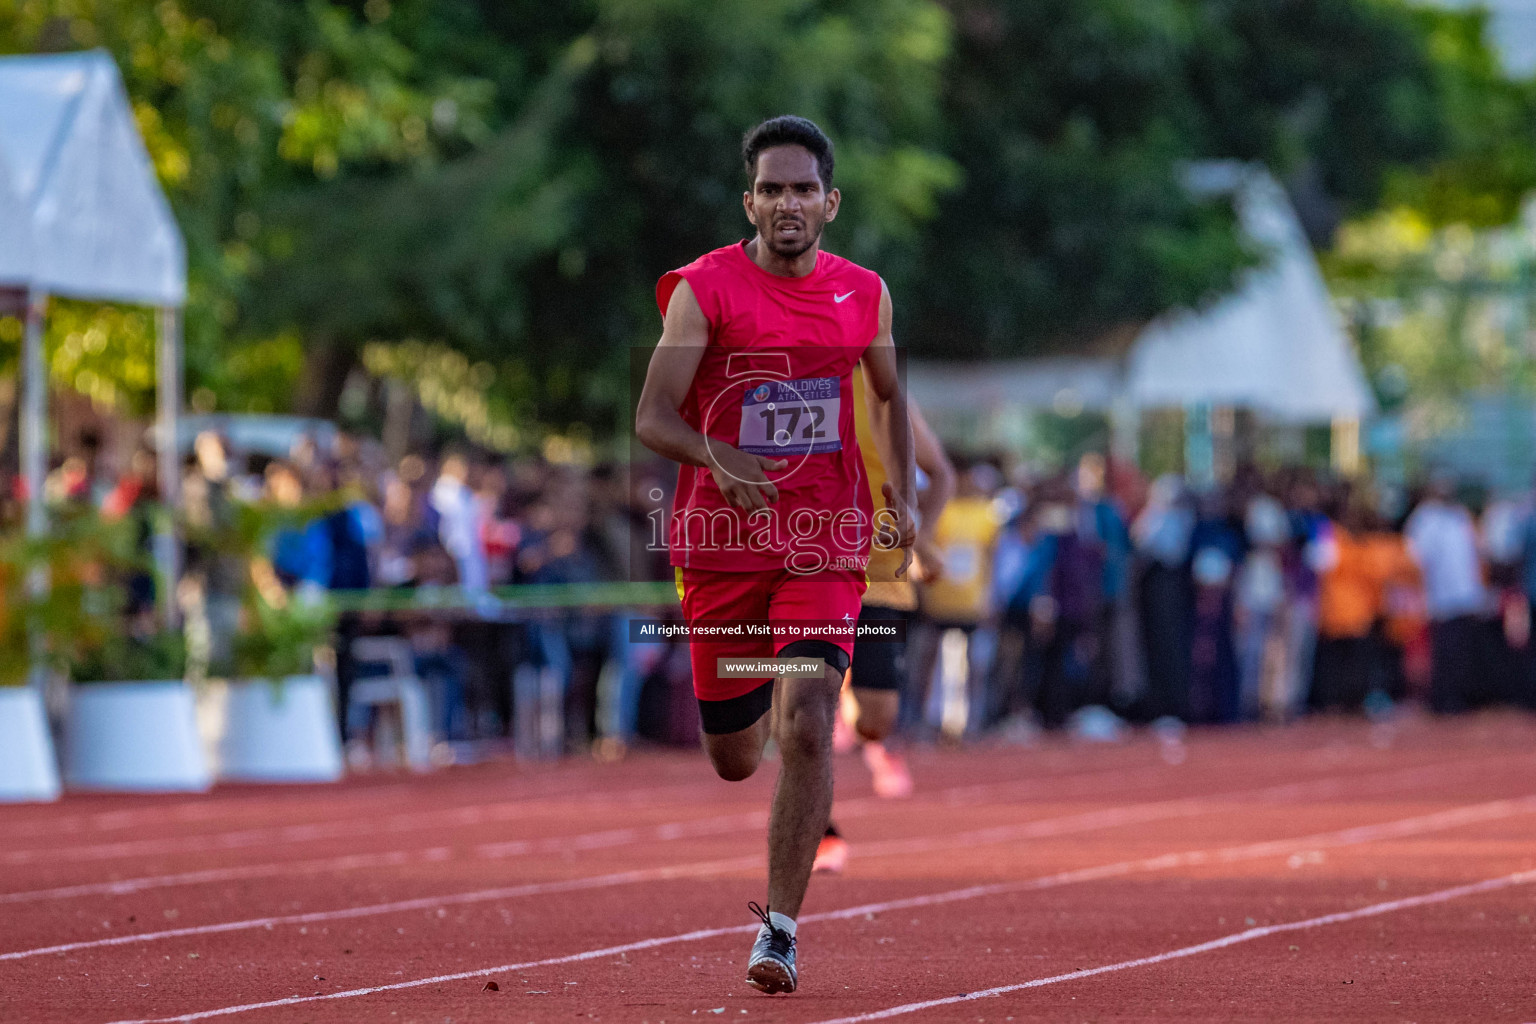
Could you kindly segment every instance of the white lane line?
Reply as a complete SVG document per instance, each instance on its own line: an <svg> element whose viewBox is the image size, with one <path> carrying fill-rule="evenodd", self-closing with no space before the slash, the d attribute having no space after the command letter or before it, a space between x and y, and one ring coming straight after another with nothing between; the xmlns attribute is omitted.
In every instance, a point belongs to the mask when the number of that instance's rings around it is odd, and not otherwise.
<svg viewBox="0 0 1536 1024"><path fill-rule="evenodd" d="M95 861L136 856L177 855L376 835L382 832L399 833L517 821L538 810L559 813L568 811L574 798L542 797L419 812L404 812L382 818L378 816L283 826L268 826L201 835L161 837L78 846L58 846L0 852L0 865ZM604 802L625 803L655 801L660 794L697 795L699 787L670 786L651 790L620 792L604 796Z"/></svg>
<svg viewBox="0 0 1536 1024"><path fill-rule="evenodd" d="M147 889L276 877L283 875L366 869L454 859L458 852L445 847L428 848L234 866L53 887L0 894L0 905L94 896L122 896ZM575 835L481 843L471 848L474 856L484 859L501 859L540 854L561 854L609 848L635 843L723 835L746 829L765 827L768 812L757 811L649 826L609 829ZM979 801L988 790L998 797L1016 796L1024 787L1041 788L1042 784L1037 780L988 786L970 786L940 791L933 796L945 798L944 803ZM838 815L853 819L879 809L894 810L897 806L888 801L867 798L839 803ZM1120 773L1096 771L1095 776L1120 778Z"/></svg>
<svg viewBox="0 0 1536 1024"><path fill-rule="evenodd" d="M1182 865L1248 859L1273 854L1274 841L1212 850L1190 851L1063 872L1024 881L976 886L804 915L800 919L801 924L856 918L866 915L947 904L1125 875L1144 870L1160 870ZM607 957L681 943L754 932L760 926L753 924L702 929L553 957L312 996L296 996L193 1012L178 1016L111 1022L115 1024L176 1024L284 1006L350 998ZM1325 846L1355 845L1379 837L1398 837L1476 821L1487 821L1536 810L1536 795L1512 801L1500 801L1331 833L1300 837L1287 841L1292 849L1314 849Z"/></svg>
<svg viewBox="0 0 1536 1024"><path fill-rule="evenodd" d="M205 795L194 799L168 802L151 795L133 807L99 811L85 811L73 814L46 813L28 821L15 823L7 832L10 839L37 837L56 840L62 836L77 833L95 833L148 825L160 825L167 821L186 823L204 822L250 814L280 814L297 806L309 809L334 803L355 808L358 804L392 801L420 790L407 783L366 787L343 786L326 792L303 795L294 792L264 797L248 794L232 795L227 791L210 799Z"/></svg>
<svg viewBox="0 0 1536 1024"><path fill-rule="evenodd" d="M99 896L123 896L150 889L330 872L340 872L456 860L458 851L445 847L427 848L233 866L0 893L0 905ZM568 836L477 844L473 855L488 860L540 854L563 854L636 843L727 834L741 829L762 827L766 821L765 811L638 828L611 829ZM1061 783L1038 779L1007 783L965 786L924 794L923 799L949 806L964 806L1048 788L1053 796L1066 798L1103 780L1124 781L1124 769L1110 769L1061 778ZM1375 773L1355 779L1357 787L1371 780L1419 778L1441 780L1483 768L1481 763L1462 761ZM1304 794L1328 795L1313 788L1321 784L1334 789L1335 780L1326 777L1278 786L1254 795L1257 800L1290 799ZM895 806L874 797L840 802L834 810L839 819L853 818Z"/></svg>
<svg viewBox="0 0 1536 1024"><path fill-rule="evenodd" d="M519 820L543 804L551 811L567 810L570 799L545 794L540 797L392 815L382 820L372 817L282 826L269 826L182 837L162 837L76 846L61 846L0 852L0 864L23 864L35 862L88 861L125 857L219 851L376 834L380 831L405 832L432 828L489 824ZM700 784L608 793L601 798L614 803L640 804L655 802L660 795L672 793L697 797ZM1031 779L991 785L992 790L1009 793L1045 788L1051 779ZM988 786L959 787L953 792L977 795ZM1107 779L1116 773L1100 770L1086 774Z"/></svg>
<svg viewBox="0 0 1536 1024"><path fill-rule="evenodd" d="M351 818L344 821L312 822L289 826L255 827L192 836L67 846L55 842L41 849L0 851L0 864L51 863L237 849L372 834L379 828L377 818ZM655 801L666 795L697 796L699 783L683 783L616 791L590 785L568 793L547 790L492 804L475 804L393 816L389 821L391 831L411 831L421 819L432 815L447 816L446 824L482 824L513 819L543 803L564 808L571 802L616 802ZM1096 778L1124 780L1127 774L1166 767L1151 750L1128 749L1145 758L1126 757L1126 763L1090 772L1069 771L1056 775L1037 775L1016 782L973 785L942 790L949 804L961 806L999 791L1029 792ZM95 813L64 820L64 831L111 829L165 820L202 821L231 810L229 803L203 801L199 803ZM7 830L6 838L53 834L49 821L25 822ZM356 797L368 800L410 790L405 786L361 791ZM1227 762L1220 759L1188 766L1209 770ZM1301 754L1329 753L1336 749L1329 746L1301 750ZM1337 771L1338 757L1319 770ZM1458 758L1444 764L1466 765ZM273 811L285 809L267 801ZM433 827L434 818L420 828Z"/></svg>
<svg viewBox="0 0 1536 1024"><path fill-rule="evenodd" d="M307 913L239 920L65 943L0 954L0 962L26 959L49 954L145 943L173 938L307 924L487 902L554 893L712 875L731 870L747 870L765 863L761 853L741 857L543 882ZM1115 809L1048 819L1009 828L1007 838L1018 839L1059 835L1199 812L1193 801L1179 800L1161 806L1161 814L1144 805L1127 805L1123 822L1114 815ZM925 840L899 840L862 846L861 851L871 857L889 853L907 853L1000 841L995 828ZM1202 806L1206 811L1224 805L1211 801Z"/></svg>
<svg viewBox="0 0 1536 1024"><path fill-rule="evenodd" d="M215 923L63 943L0 953L0 963L52 954L147 943L167 939L351 919L654 881L715 875L725 871L750 869L763 863L762 855L742 857L473 891L330 910ZM1234 798L1258 799L1280 790L1300 796L1321 787L1358 787L1360 781L1330 779L1223 795L1203 801L1180 799L1152 805L1134 805L943 836L869 843L860 849L868 857L972 847L981 844L1049 837L1192 815L1227 807ZM1324 840L1342 834L1349 843L1398 835L1396 829L1407 828L1409 834L1424 827L1441 828L1536 810L1535 796L1519 801L1504 800L1388 823L1324 834ZM1050 885L1108 876L1097 873L1130 865L1132 870L1153 870L1186 862L1177 858L1197 855L1173 855L1047 876ZM1295 840L1278 840L1241 847L1251 857L1292 850ZM1039 887L1040 880L995 884L979 888L998 894Z"/></svg>
<svg viewBox="0 0 1536 1024"><path fill-rule="evenodd" d="M167 822L198 823L228 818L281 816L297 808L312 814L335 805L353 811L361 804L397 803L402 798L420 797L423 789L415 783L385 785L345 783L303 796L292 792L266 798L225 790L193 800L165 803L154 797L146 797L147 806L65 815L50 815L19 823L7 829L6 839L37 837L56 841L65 834L100 832L157 825ZM595 786L592 779L556 787L550 780L507 774L508 788L526 788L526 794L506 799L534 803L558 800L577 802L640 799L671 793L696 794L698 785L681 781L657 783L654 779L641 788L627 791ZM474 806L474 795L465 791L475 784L467 780L455 780L447 785L439 800L454 806Z"/></svg>
<svg viewBox="0 0 1536 1024"><path fill-rule="evenodd" d="M119 896L155 888L267 878L283 875L366 869L454 859L458 852L446 847L428 848L234 866L62 886L0 894L0 905L92 896ZM766 826L767 811L757 811L641 827L629 827L563 836L482 843L471 848L474 856L484 859L500 859L539 854L561 854L614 847L634 843L720 835ZM931 794L947 803L976 803L990 794L997 798L1016 797L1029 790L1046 788L1043 780L1025 780L1019 782L960 787ZM837 807L840 817L855 818L879 810L896 810L892 802L871 797L841 802ZM1124 777L1119 771L1095 771L1062 788L1062 795L1102 781Z"/></svg>
<svg viewBox="0 0 1536 1024"><path fill-rule="evenodd" d="M342 871L451 859L455 852L438 847L419 850L396 851L226 867L55 887L0 894L0 904L104 895L119 896L151 888L252 879L335 870ZM641 828L610 829L568 836L483 843L473 847L474 855L488 860L535 854L557 854L610 847L630 843L725 834L744 828L762 827L767 813L759 811ZM1014 798L1043 790L1065 797L1107 781L1123 781L1124 770L1099 770L1058 780L1040 779L950 788L923 795L925 799L939 799L946 805L963 806L993 799ZM839 802L836 813L847 819L896 806L874 797ZM1458 764L1448 770L1464 769L1471 766Z"/></svg>
<svg viewBox="0 0 1536 1024"><path fill-rule="evenodd" d="M53 844L43 848L0 851L0 864L50 863L225 850L375 834L381 827L377 816L282 826L263 826L191 836L130 840L72 846ZM547 792L490 804L473 804L430 811L397 814L383 820L385 830L401 832L447 825L475 825L515 820L544 804L551 810L565 810L572 801L605 802L628 804L657 802L666 795L696 798L702 785L709 785L712 780L703 775L700 782L618 791L588 788L569 794ZM1148 748L1144 764L1128 757L1126 765L1088 772L1074 771L1007 782L946 788L923 796L943 795L958 806L988 796L1046 791L1061 785L1079 785L1090 780L1123 781L1127 773L1165 767ZM93 815L93 820L115 815L150 815L156 812L146 809ZM200 816L196 805L188 809L189 820Z"/></svg>
<svg viewBox="0 0 1536 1024"><path fill-rule="evenodd" d="M412 911L450 905L461 905L560 892L632 884L647 881L714 875L726 870L745 870L762 864L762 855L643 869L599 875L366 905L357 907L192 926L64 943L0 954L0 963L48 954L134 944L193 935L212 934ZM1184 798L1149 804L1136 804L942 836L870 842L860 846L861 856L870 857L1047 837L1195 815L1228 806L1231 801L1318 796L1345 789L1360 791L1364 780L1325 779L1215 795L1199 800ZM1427 770L1382 773L1400 783L1417 781ZM766 821L766 815L758 816L759 825Z"/></svg>
<svg viewBox="0 0 1536 1024"><path fill-rule="evenodd" d="M1312 929L1446 902L1468 896L1496 891L1536 881L1536 870L1527 870L1509 875L1299 921L1256 927L1197 944L1157 954L949 997L910 1003L855 1015L821 1021L816 1024L861 1024L935 1008L1001 996L1011 993L1146 966L1150 966L1221 949L1283 933Z"/></svg>

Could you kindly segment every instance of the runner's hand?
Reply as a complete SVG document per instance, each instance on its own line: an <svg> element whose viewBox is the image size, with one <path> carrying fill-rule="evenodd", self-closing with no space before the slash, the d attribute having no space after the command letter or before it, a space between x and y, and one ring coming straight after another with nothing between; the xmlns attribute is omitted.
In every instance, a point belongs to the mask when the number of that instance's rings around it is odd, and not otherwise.
<svg viewBox="0 0 1536 1024"><path fill-rule="evenodd" d="M766 508L778 500L778 489L767 477L765 472L782 470L788 466L788 461L749 454L723 442L715 441L710 444L711 471L722 494L731 505L749 511Z"/></svg>
<svg viewBox="0 0 1536 1024"><path fill-rule="evenodd" d="M943 574L942 552L925 531L920 530L912 548L911 578L916 582L933 583L942 578Z"/></svg>
<svg viewBox="0 0 1536 1024"><path fill-rule="evenodd" d="M905 578L911 561L912 549L917 535L911 509L903 503L897 503L894 488L887 482L882 485L882 493L886 506L877 516L879 521L877 529L878 541L886 550L898 548L902 551L902 563L895 573L896 578Z"/></svg>

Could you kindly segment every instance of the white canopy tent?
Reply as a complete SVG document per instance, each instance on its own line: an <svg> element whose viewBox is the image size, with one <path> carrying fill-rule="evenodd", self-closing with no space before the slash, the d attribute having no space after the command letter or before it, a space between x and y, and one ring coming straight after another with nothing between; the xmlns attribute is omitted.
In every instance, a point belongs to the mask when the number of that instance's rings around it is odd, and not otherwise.
<svg viewBox="0 0 1536 1024"><path fill-rule="evenodd" d="M46 374L42 344L43 319L48 295L149 305L159 309L157 441L162 499L173 503L179 482L175 443L181 386L180 309L186 298L185 245L140 136L116 64L103 50L80 53L0 57L0 282L27 290L27 321L22 362L22 470L28 493L28 531L41 532L47 527L41 497L46 464ZM173 537L164 536L156 554L164 579L175 577Z"/></svg>
<svg viewBox="0 0 1536 1024"><path fill-rule="evenodd" d="M16 188L6 160L0 154L0 287L24 289L32 279L33 261L31 218Z"/></svg>
<svg viewBox="0 0 1536 1024"><path fill-rule="evenodd" d="M1127 360L1126 385L1130 401L1140 409L1203 404L1248 407L1283 422L1312 422L1362 418L1374 410L1374 400L1358 360L1343 329L1299 221L1279 184L1264 169L1226 163L1202 165L1190 176L1197 191L1233 191L1239 223L1247 236L1270 252L1268 263L1249 273L1237 290L1205 311L1179 311L1156 321L1135 341Z"/></svg>
<svg viewBox="0 0 1536 1024"><path fill-rule="evenodd" d="M1102 357L1055 357L975 364L909 363L910 391L926 407L950 411L1062 406L1114 413L1134 413L1149 409L1233 406L1251 409L1272 422L1299 424L1361 419L1374 411L1375 403L1362 368L1335 311L1315 259L1284 191L1263 167L1223 162L1196 165L1189 173L1190 188L1198 194L1232 193L1242 230L1269 253L1266 263L1247 274L1235 291L1204 310L1179 310L1156 319L1136 336L1122 355Z"/></svg>

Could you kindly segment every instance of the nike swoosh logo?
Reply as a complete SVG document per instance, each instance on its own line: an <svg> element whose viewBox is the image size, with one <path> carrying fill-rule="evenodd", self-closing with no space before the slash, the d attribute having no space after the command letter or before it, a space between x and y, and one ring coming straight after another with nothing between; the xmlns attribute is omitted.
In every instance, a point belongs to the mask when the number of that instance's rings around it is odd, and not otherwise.
<svg viewBox="0 0 1536 1024"><path fill-rule="evenodd" d="M839 304L855 294L854 290L847 293L842 295L834 295L834 301Z"/></svg>

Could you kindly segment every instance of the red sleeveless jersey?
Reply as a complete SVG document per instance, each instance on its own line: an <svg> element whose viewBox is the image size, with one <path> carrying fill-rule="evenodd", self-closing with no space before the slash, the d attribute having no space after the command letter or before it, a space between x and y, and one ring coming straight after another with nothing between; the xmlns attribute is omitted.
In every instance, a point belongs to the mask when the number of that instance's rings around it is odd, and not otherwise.
<svg viewBox="0 0 1536 1024"><path fill-rule="evenodd" d="M815 269L805 277L777 276L756 265L740 243L718 249L660 278L656 297L663 317L679 281L687 280L710 325L709 341L679 415L704 435L753 453L788 460L786 469L767 473L780 492L777 504L751 513L728 504L708 467L681 466L670 531L672 565L723 572L789 568L803 574L829 569L864 571L872 541L872 506L856 437L851 373L877 332L882 284L877 274L831 253L819 252Z"/></svg>

